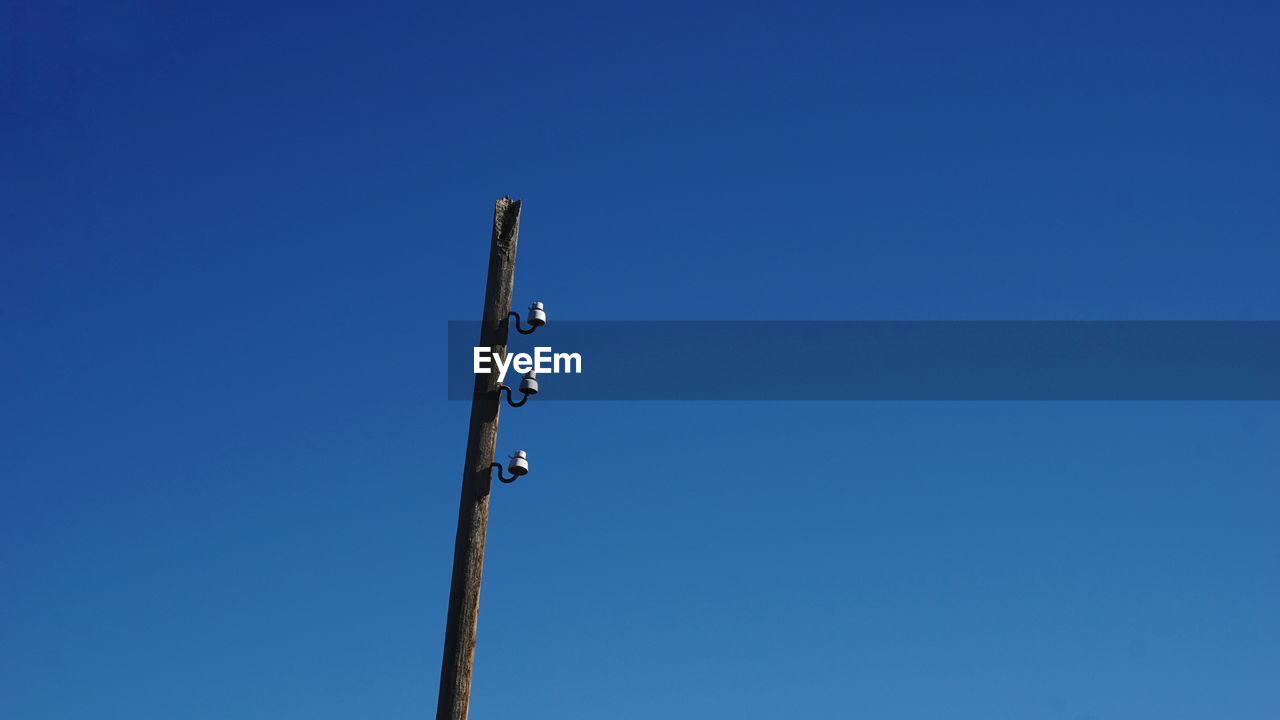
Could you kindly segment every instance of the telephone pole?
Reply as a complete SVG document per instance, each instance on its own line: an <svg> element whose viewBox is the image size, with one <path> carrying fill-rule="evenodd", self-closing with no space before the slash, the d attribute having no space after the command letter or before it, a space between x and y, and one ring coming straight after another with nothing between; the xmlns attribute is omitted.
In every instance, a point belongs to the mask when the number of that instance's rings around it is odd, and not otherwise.
<svg viewBox="0 0 1280 720"><path fill-rule="evenodd" d="M495 452L500 400L496 373L476 374L475 379L463 477L441 675L437 720L467 720L476 643L479 598L490 502L491 468ZM508 317L511 307L521 202L505 197L496 201L479 346L490 348L493 353L505 355L508 336Z"/></svg>

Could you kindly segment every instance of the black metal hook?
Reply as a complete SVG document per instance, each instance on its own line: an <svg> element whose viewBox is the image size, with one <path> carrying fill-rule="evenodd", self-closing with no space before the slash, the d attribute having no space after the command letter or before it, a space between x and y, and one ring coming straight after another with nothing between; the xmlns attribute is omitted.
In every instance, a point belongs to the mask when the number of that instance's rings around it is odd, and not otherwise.
<svg viewBox="0 0 1280 720"><path fill-rule="evenodd" d="M500 396L505 390L506 396L506 400L511 407L516 408L523 406L527 401L531 395L531 394L522 390L522 397L518 402L513 400L513 392L507 385L499 385L498 390Z"/></svg>
<svg viewBox="0 0 1280 720"><path fill-rule="evenodd" d="M520 475L511 475L510 477L504 476L503 467L501 463L493 462L490 467L490 473L494 468L498 469L497 479L504 483L509 484L514 482Z"/></svg>
<svg viewBox="0 0 1280 720"><path fill-rule="evenodd" d="M521 317L519 313L515 311L509 311L509 317L514 317L516 321L515 325L518 332L524 335L532 334L540 326L534 325L526 329L521 324Z"/></svg>

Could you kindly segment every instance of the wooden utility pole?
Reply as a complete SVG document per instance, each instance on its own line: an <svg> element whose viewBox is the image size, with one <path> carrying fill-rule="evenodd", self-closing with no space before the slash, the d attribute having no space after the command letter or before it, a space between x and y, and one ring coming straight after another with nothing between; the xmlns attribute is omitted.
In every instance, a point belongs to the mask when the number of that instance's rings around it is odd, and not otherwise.
<svg viewBox="0 0 1280 720"><path fill-rule="evenodd" d="M500 400L497 373L476 374L475 380L463 478L436 720L467 720L476 642L478 610L490 500L491 464L494 458ZM479 344L505 356L513 285L521 202L503 197L495 206L488 272Z"/></svg>

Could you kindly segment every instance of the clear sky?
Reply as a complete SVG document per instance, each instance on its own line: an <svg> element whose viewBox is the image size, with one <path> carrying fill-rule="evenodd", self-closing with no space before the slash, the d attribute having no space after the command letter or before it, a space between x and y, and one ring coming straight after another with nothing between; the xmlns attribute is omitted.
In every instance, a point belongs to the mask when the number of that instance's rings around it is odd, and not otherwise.
<svg viewBox="0 0 1280 720"><path fill-rule="evenodd" d="M416 4L3 2L0 37L0 717L13 720L423 718L434 713L468 407L445 399L445 320L479 317L493 199L505 193L524 199L516 304L545 300L553 319L1279 319L1280 13L1272 3L941 3L672 5ZM1275 403L682 403L535 403L503 414L498 450L528 449L534 473L496 491L490 530L472 716L481 719L780 718L1157 720L1280 718L1279 409Z"/></svg>

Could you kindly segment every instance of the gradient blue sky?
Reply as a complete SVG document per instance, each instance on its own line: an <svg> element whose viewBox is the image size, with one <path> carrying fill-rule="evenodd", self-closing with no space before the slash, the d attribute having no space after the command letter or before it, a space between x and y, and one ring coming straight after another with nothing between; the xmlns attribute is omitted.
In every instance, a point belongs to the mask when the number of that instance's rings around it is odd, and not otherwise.
<svg viewBox="0 0 1280 720"><path fill-rule="evenodd" d="M1279 319L1280 14L1271 3L878 4L582 7L414 4L5 2L0 21L0 367L0 717L19 719L423 718L434 712L467 408L444 400L445 321L479 315L493 198L507 193L525 200L516 301L543 299L561 319ZM1106 720L1280 717L1279 407L1263 403L561 403L504 412L499 449L528 448L535 472L494 498L472 717L590 719L839 717Z"/></svg>

